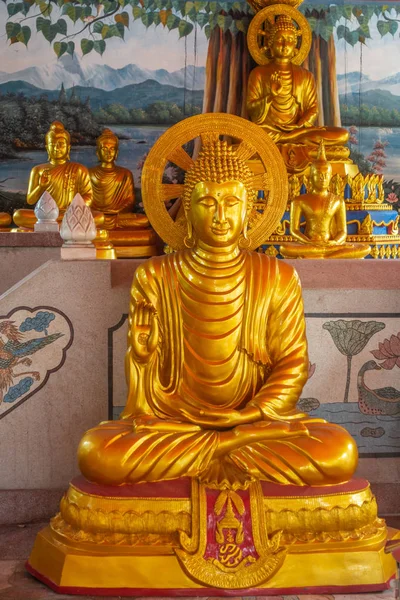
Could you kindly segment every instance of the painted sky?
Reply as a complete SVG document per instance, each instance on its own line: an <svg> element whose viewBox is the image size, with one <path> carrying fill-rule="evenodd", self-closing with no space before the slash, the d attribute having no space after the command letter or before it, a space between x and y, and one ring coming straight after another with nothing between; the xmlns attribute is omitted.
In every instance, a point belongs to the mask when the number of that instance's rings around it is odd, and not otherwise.
<svg viewBox="0 0 400 600"><path fill-rule="evenodd" d="M77 51L84 65L99 64L106 64L114 68L120 68L128 64L135 64L142 68L153 70L163 68L169 71L174 71L185 67L185 39L180 39L177 30L170 31L160 25L156 28L152 25L147 31L141 21L131 21L130 28L125 35L125 42L118 38L107 39L107 49L102 58L94 51L81 58L80 45L80 38L88 36L81 35L74 39ZM5 34L0 35L0 54L1 58L0 71L13 72L29 67L49 65L57 62L57 57L48 43L41 34L35 34L34 29L27 49L21 43L10 46ZM208 42L203 32L197 27L197 66L204 66L205 62ZM194 31L186 38L187 57L186 61L188 65L195 63L194 46ZM7 15L6 5L0 1L0 33L4 32ZM82 23L78 23L75 29L77 31L82 28ZM56 8L51 15L56 19ZM72 26L72 22L68 22L68 27Z"/></svg>
<svg viewBox="0 0 400 600"><path fill-rule="evenodd" d="M161 26L146 29L140 21L131 22L125 41L113 38L107 41L107 49L102 58L94 51L82 58L83 65L104 64L117 68L133 63L142 68L153 69L163 68L173 72L185 66L185 39L180 40L176 29L170 32ZM362 64L364 73L373 79L378 79L389 76L400 71L400 41L399 34L394 38L389 34L382 38L376 28L377 18L372 18L370 24L372 37L363 48ZM22 44L9 45L5 33L0 36L0 54L2 58L0 71L13 72L32 66L50 65L58 60L43 35L33 33L27 50ZM345 51L345 42L336 40L337 52L337 72L342 73L360 70L360 43L353 48L348 45ZM199 26L197 32L197 66L205 66L208 41ZM186 64L195 64L194 44L194 32L186 40ZM0 32L4 31L7 14L5 3L0 2ZM74 40L80 54L79 37ZM77 24L76 30L80 29L82 24ZM56 18L56 8L52 14Z"/></svg>

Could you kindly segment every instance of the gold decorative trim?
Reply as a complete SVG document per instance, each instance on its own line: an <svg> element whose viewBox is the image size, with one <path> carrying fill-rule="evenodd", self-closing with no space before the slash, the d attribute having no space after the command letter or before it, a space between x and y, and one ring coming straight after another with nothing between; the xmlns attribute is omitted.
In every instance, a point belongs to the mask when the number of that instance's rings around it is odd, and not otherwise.
<svg viewBox="0 0 400 600"><path fill-rule="evenodd" d="M250 23L247 35L247 43L250 54L258 65L264 65L269 63L270 61L266 54L265 47L260 47L259 42L259 36L263 34L262 25L266 22L271 22L270 19L282 14L289 16L298 26L298 36L301 36L301 45L296 55L291 62L296 65L301 65L307 57L311 48L312 38L312 34L310 26L306 18L295 8L284 3L280 3L265 7L255 15Z"/></svg>
<svg viewBox="0 0 400 600"><path fill-rule="evenodd" d="M249 249L254 250L275 230L285 210L288 196L288 183L286 169L281 154L271 139L260 127L249 121L233 115L221 113L208 113L188 118L170 127L154 144L145 162L142 174L142 197L145 210L151 224L166 244L174 250L185 250L184 239L187 233L185 217L174 221L169 214L164 201L164 185L162 181L165 168L169 160L176 156L176 150L188 142L199 137L203 140L222 136L226 136L240 141L236 151L246 159L252 155L258 155L261 166L260 178L256 174L254 178L257 184L256 190L264 190L265 208L263 214L257 213L257 220L249 219L248 238L250 242ZM179 197L183 186L176 183L176 193L170 192L169 197ZM181 161L181 168L185 168L187 161Z"/></svg>

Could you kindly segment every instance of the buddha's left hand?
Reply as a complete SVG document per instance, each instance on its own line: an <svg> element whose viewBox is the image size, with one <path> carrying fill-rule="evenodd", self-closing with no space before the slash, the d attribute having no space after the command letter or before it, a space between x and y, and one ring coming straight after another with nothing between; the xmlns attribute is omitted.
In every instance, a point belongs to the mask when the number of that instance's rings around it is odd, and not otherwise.
<svg viewBox="0 0 400 600"><path fill-rule="evenodd" d="M180 414L187 420L206 429L228 429L262 420L262 415L259 409L256 407L250 406L252 407L247 407L240 411L225 409L200 410L192 409L189 411L183 408L180 409Z"/></svg>

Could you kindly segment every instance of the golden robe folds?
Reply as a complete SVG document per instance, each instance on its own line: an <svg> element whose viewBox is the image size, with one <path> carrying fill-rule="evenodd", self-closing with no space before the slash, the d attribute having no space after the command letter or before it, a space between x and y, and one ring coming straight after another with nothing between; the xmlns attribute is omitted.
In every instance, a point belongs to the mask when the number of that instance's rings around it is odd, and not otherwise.
<svg viewBox="0 0 400 600"><path fill-rule="evenodd" d="M351 436L340 427L298 412L295 407L308 374L308 362L301 292L298 276L290 266L263 255L243 251L218 267L203 251L188 250L149 260L138 268L131 293L130 324L132 329L136 307L143 302L153 310L159 329L159 345L147 364L133 360L131 343L126 358L130 393L122 420L102 424L87 432L78 451L81 472L90 480L106 484L166 480L183 476L200 477L205 481L240 480L254 478L285 484L306 485L327 485L345 481L353 475L357 461L357 448ZM226 432L202 428L196 424L196 416L216 408L242 410L247 404L260 409L260 422L238 426L236 447L222 456L219 447ZM298 423L299 435L272 439L267 429L280 422Z"/></svg>

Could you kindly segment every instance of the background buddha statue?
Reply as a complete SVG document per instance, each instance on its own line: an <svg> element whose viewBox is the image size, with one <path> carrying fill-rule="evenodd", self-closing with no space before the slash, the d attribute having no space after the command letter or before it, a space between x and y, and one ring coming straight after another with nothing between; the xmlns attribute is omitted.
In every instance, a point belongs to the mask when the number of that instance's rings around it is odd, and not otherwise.
<svg viewBox="0 0 400 600"><path fill-rule="evenodd" d="M89 207L92 201L92 191L88 169L83 165L70 161L70 136L61 122L53 121L45 137L48 156L48 163L41 164L34 167L30 174L27 196L27 203L32 205L36 203L45 191L49 192L59 207L59 222L63 217L64 213L78 192ZM30 209L19 209L14 212L13 219L15 224L22 228L33 229L36 219L34 211ZM92 211L97 225L102 225L103 215Z"/></svg>
<svg viewBox="0 0 400 600"><path fill-rule="evenodd" d="M346 213L346 205L344 199L330 192L330 182L332 175L332 169L330 164L326 159L324 146L321 142L318 158L312 164L310 170L310 191L292 200L290 207L290 232L294 239L301 243L288 243L280 247L280 253L287 258L363 258L372 250L368 244L356 244L346 243L347 230ZM304 234L301 230L301 221L305 220Z"/></svg>
<svg viewBox="0 0 400 600"><path fill-rule="evenodd" d="M131 291L128 350L126 357L126 370L129 392L121 420L105 422L87 432L81 441L78 452L80 471L90 482L115 485L166 480L188 476L207 482L241 482L252 479L295 485L324 485L340 483L350 479L357 465L357 448L351 436L341 427L310 417L295 408L308 374L308 360L301 290L297 274L288 264L248 250L249 243L248 225L258 188L252 183L255 177L246 164L246 148L240 146L238 152L220 139L205 139L196 161L189 160L182 195L187 222L186 249L146 261L137 269ZM158 186L153 171L154 160L161 161L159 144L165 143L161 137L148 157L149 184L156 198ZM171 136L185 127L184 121L166 133L172 149ZM207 115L188 119L191 132ZM214 132L221 116L212 115ZM237 132L242 120L232 116Z"/></svg>
<svg viewBox="0 0 400 600"><path fill-rule="evenodd" d="M110 230L117 228L134 228L147 227L149 223L146 216L132 212L135 201L134 179L131 171L115 164L118 155L119 139L110 129L104 129L102 133L97 139L97 154L100 164L89 169L93 193L92 208L104 213L105 217L104 228Z"/></svg>
<svg viewBox="0 0 400 600"><path fill-rule="evenodd" d="M349 135L346 129L334 127L318 127L314 125L318 115L317 96L315 81L313 75L300 65L294 64L293 60L298 53L297 44L298 37L302 33L295 26L290 16L283 14L279 14L268 31L267 50L270 59L268 63L252 70L249 77L247 97L247 108L250 119L267 131L274 141L282 143L288 142L318 145L322 138L327 145L341 145L347 142Z"/></svg>

